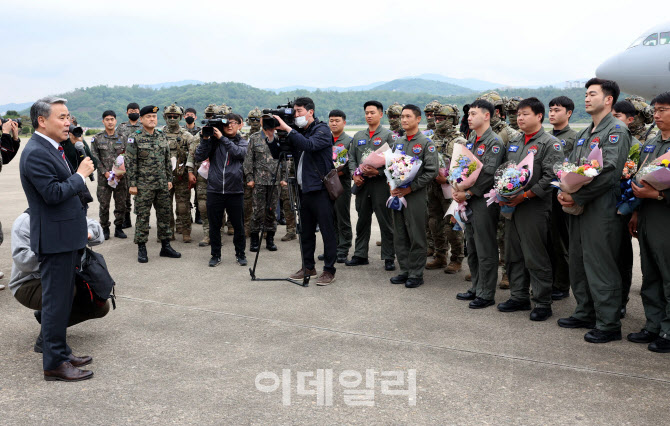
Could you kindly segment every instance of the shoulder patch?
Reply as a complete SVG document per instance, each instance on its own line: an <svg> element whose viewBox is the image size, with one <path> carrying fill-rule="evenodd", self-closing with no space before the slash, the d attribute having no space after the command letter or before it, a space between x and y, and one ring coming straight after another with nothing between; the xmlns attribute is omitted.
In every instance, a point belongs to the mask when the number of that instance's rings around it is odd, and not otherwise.
<svg viewBox="0 0 670 426"><path fill-rule="evenodd" d="M435 147L434 145L430 145L427 149L428 149L428 151L432 153L435 152Z"/></svg>
<svg viewBox="0 0 670 426"><path fill-rule="evenodd" d="M566 145L566 141L563 139L562 138L561 143L564 147Z"/></svg>
<svg viewBox="0 0 670 426"><path fill-rule="evenodd" d="M517 145L510 145L508 149L509 152L517 152L519 148L519 146Z"/></svg>
<svg viewBox="0 0 670 426"><path fill-rule="evenodd" d="M139 134L141 133L141 130L137 130L136 133Z"/></svg>
<svg viewBox="0 0 670 426"><path fill-rule="evenodd" d="M609 138L610 143L615 144L617 143L619 139L619 135L610 135Z"/></svg>
<svg viewBox="0 0 670 426"><path fill-rule="evenodd" d="M394 149L398 150L402 150L404 146L404 144L396 144L396 148Z"/></svg>
<svg viewBox="0 0 670 426"><path fill-rule="evenodd" d="M358 139L357 145L360 146L365 145L367 141L364 139L360 139L359 141Z"/></svg>
<svg viewBox="0 0 670 426"><path fill-rule="evenodd" d="M616 129L620 129L620 125L618 124L616 124L615 127Z"/></svg>
<svg viewBox="0 0 670 426"><path fill-rule="evenodd" d="M655 145L646 145L644 148L643 152L646 153L650 153L654 151L655 147Z"/></svg>
<svg viewBox="0 0 670 426"><path fill-rule="evenodd" d="M576 145L578 146L582 146L584 144L585 140L586 139L579 139Z"/></svg>
<svg viewBox="0 0 670 426"><path fill-rule="evenodd" d="M473 143L467 143L466 146L467 149L472 150L473 147Z"/></svg>
<svg viewBox="0 0 670 426"><path fill-rule="evenodd" d="M492 152L495 154L498 154L500 152L500 148L499 146L495 146L492 148Z"/></svg>
<svg viewBox="0 0 670 426"><path fill-rule="evenodd" d="M558 152L562 151L561 150L561 145L562 147L561 143L554 143L553 146L554 150ZM564 141L563 142L564 144Z"/></svg>
<svg viewBox="0 0 670 426"><path fill-rule="evenodd" d="M128 138L127 141L127 143L134 143L134 138Z"/></svg>

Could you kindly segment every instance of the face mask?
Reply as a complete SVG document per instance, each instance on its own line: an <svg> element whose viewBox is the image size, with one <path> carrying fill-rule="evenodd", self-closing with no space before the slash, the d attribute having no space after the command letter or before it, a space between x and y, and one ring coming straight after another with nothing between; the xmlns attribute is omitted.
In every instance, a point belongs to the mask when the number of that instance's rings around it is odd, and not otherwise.
<svg viewBox="0 0 670 426"><path fill-rule="evenodd" d="M194 123L195 119L194 117L189 117L191 116L187 117L186 116L185 121L188 125L189 123L189 125Z"/></svg>
<svg viewBox="0 0 670 426"><path fill-rule="evenodd" d="M442 134L447 132L451 127L451 123L450 119L446 119L436 123L436 132Z"/></svg>
<svg viewBox="0 0 670 426"><path fill-rule="evenodd" d="M255 133L259 131L260 129L260 123L258 122L252 122L251 126L250 127L250 131L253 133Z"/></svg>
<svg viewBox="0 0 670 426"><path fill-rule="evenodd" d="M308 123L306 116L295 117L295 124L300 128L304 128Z"/></svg>
<svg viewBox="0 0 670 426"><path fill-rule="evenodd" d="M167 119L166 122L168 126L173 128L178 127L179 119Z"/></svg>
<svg viewBox="0 0 670 426"><path fill-rule="evenodd" d="M389 119L389 123L391 128L394 130L400 129L401 125L400 119L398 118L392 118L394 119Z"/></svg>
<svg viewBox="0 0 670 426"><path fill-rule="evenodd" d="M129 121L136 121L140 118L140 114L138 113L132 113L128 114Z"/></svg>

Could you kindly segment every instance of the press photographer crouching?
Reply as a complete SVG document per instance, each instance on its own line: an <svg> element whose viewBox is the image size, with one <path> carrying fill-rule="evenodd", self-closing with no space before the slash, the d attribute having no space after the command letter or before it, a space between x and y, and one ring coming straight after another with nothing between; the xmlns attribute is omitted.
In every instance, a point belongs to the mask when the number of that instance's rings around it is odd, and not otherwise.
<svg viewBox="0 0 670 426"><path fill-rule="evenodd" d="M290 127L280 116L273 115L278 124L275 130L264 129L266 140L274 158L279 159L281 150L280 142L287 145L297 163L296 170L297 181L300 188L299 193L301 204L300 214L302 225L301 241L304 267L289 277L295 280L302 280L305 275L316 276L314 253L316 244L316 227L319 226L324 245L324 271L317 279L316 285L327 285L334 282L336 269L334 265L336 260L336 235L334 227L334 209L333 204L323 182L323 178L333 169L332 155L333 137L327 124L322 122L315 117L315 105L310 97L296 98L294 105L295 115L295 128ZM281 142L275 131L288 132Z"/></svg>
<svg viewBox="0 0 670 426"><path fill-rule="evenodd" d="M35 311L36 320L41 324L42 297L42 281L38 256L30 248L30 210L29 208L14 221L11 232L11 247L13 263L9 288L18 302ZM104 317L110 311L110 303L108 299L105 303L92 302L87 293L81 291L75 286L72 308L67 325L69 327L87 320ZM87 218L88 238L88 246L100 245L104 240L103 229L97 221ZM91 362L91 357L75 357L69 349L70 361L76 367L85 365ZM42 353L42 333L41 330L34 346L35 352Z"/></svg>
<svg viewBox="0 0 670 426"><path fill-rule="evenodd" d="M221 263L221 228L223 224L224 209L228 214L234 229L233 240L237 262L242 266L247 265L245 250L246 241L245 237L243 203L244 187L243 164L248 144L238 133L243 121L242 117L236 114L230 113L220 118L216 117L209 120L203 120L202 139L196 150L195 155L196 162L201 162L209 158L209 169L207 183L207 214L209 222L209 236L211 247L211 258L208 266L214 267Z"/></svg>

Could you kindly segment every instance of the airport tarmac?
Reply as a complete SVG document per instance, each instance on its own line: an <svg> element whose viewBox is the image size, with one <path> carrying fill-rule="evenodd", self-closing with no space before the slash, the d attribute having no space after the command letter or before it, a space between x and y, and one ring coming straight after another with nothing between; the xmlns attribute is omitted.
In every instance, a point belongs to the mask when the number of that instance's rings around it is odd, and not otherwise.
<svg viewBox="0 0 670 426"><path fill-rule="evenodd" d="M68 330L68 342L76 354L93 356L94 379L76 383L44 382L41 356L31 350L39 329L32 312L19 304L8 289L0 291L0 423L9 425L42 424L534 424L663 424L670 386L670 356L647 351L646 346L623 341L597 345L583 341L584 329L561 329L555 320L570 315L575 304L572 297L553 304L554 317L545 322L529 322L528 312L502 313L496 309L472 310L454 296L470 286L463 279L468 269L451 276L439 270L425 271L426 284L414 290L390 284L375 241L381 237L375 222L372 233L369 265L350 268L338 263L335 283L321 288L312 283L306 288L286 282L252 282L247 268L236 265L231 236L224 236L223 261L217 268L208 268L209 248L198 247L203 227L193 224L194 243L173 242L182 259L159 258L154 213L148 246L149 264L138 264L130 228L126 240L112 238L94 249L104 255L116 282L117 308L104 318L79 324ZM6 237L0 251L1 284L7 285L11 269L10 232L13 221L27 206L18 175L19 156L0 173L0 217ZM262 249L257 273L259 277L284 277L300 268L298 241L282 242L277 238L278 252ZM641 278L637 256L631 298L623 327L624 336L643 327L644 319L639 293ZM509 290L497 290L497 303L508 300ZM98 218L98 201L90 205L89 217ZM284 226L279 226L277 237L283 236ZM94 195L96 183L87 183ZM357 220L352 204L352 224ZM323 246L317 235L317 251Z"/></svg>

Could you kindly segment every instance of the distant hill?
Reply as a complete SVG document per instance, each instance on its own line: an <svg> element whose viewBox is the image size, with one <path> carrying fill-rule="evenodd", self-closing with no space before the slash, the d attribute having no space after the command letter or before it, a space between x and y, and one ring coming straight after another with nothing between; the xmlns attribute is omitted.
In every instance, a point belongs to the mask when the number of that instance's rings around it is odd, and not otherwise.
<svg viewBox="0 0 670 426"><path fill-rule="evenodd" d="M461 79L448 77L438 74L422 74L413 78L419 78L429 80L434 80L464 87L476 91L483 91L506 86L505 84L491 82L477 79L469 78Z"/></svg>
<svg viewBox="0 0 670 426"><path fill-rule="evenodd" d="M433 80L429 80L417 78L408 78L406 79L397 79L381 85L374 87L374 90L388 90L397 92L414 93L424 93L444 96L459 95L471 93L475 93L473 90L460 86L444 82Z"/></svg>
<svg viewBox="0 0 670 426"><path fill-rule="evenodd" d="M12 103L1 105L0 106L0 114L3 115L8 111L12 110L16 111L20 111L30 107L32 104L32 102L26 102L24 103Z"/></svg>
<svg viewBox="0 0 670 426"><path fill-rule="evenodd" d="M171 82L167 82L154 84L144 85L139 85L139 87L154 89L155 90L165 88L175 87L179 87L189 85L195 85L204 84L204 82L196 80L181 80L183 81Z"/></svg>

